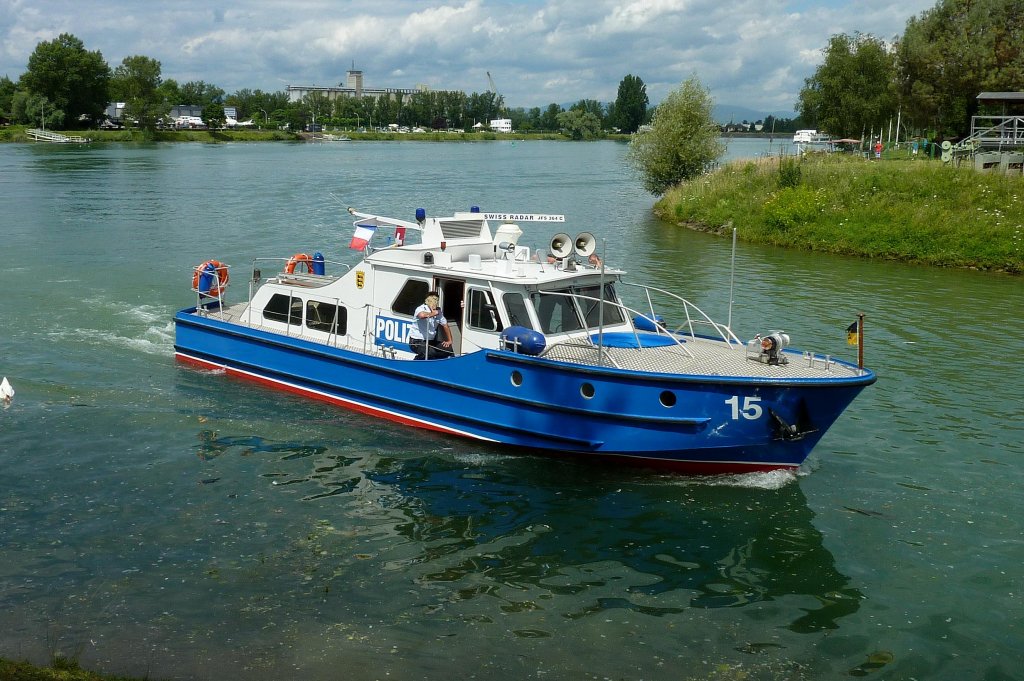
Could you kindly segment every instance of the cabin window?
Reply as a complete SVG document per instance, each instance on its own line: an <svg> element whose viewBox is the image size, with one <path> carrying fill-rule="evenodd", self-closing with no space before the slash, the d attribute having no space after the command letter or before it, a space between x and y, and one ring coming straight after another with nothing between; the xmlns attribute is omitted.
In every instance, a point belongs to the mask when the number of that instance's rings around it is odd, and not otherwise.
<svg viewBox="0 0 1024 681"><path fill-rule="evenodd" d="M600 310L602 306L599 300L591 300L600 298L600 286L586 286L575 289L578 294L586 297L578 299L583 312L588 328L598 328L600 324ZM604 311L603 320L605 325L621 324L624 320L621 308L613 304L617 301L613 285L607 282L604 287Z"/></svg>
<svg viewBox="0 0 1024 681"><path fill-rule="evenodd" d="M566 289L540 295L540 299L538 307L538 313L541 329L545 333L560 333L576 331L583 328L576 309L570 290Z"/></svg>
<svg viewBox="0 0 1024 681"><path fill-rule="evenodd" d="M521 294L515 293L505 293L502 298L509 319L510 325L523 327L533 329L533 324L529 315L527 306Z"/></svg>
<svg viewBox="0 0 1024 681"><path fill-rule="evenodd" d="M309 300L306 305L306 326L314 330L343 335L347 334L347 308L320 301Z"/></svg>
<svg viewBox="0 0 1024 681"><path fill-rule="evenodd" d="M427 294L430 289L430 285L427 281L408 279L392 303L392 311L398 314L412 316L415 312L416 308L423 304Z"/></svg>
<svg viewBox="0 0 1024 681"><path fill-rule="evenodd" d="M493 332L502 330L503 326L499 318L497 309L494 303L490 291L479 289L470 289L469 293L468 314L468 323L469 327Z"/></svg>
<svg viewBox="0 0 1024 681"><path fill-rule="evenodd" d="M264 319L295 325L301 325L302 321L302 299L295 297L290 297L285 294L274 294L265 306L263 312Z"/></svg>

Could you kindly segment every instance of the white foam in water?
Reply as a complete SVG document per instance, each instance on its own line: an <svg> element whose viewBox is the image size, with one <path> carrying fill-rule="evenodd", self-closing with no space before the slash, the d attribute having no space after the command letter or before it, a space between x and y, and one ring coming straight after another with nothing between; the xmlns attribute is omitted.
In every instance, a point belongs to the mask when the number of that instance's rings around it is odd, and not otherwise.
<svg viewBox="0 0 1024 681"><path fill-rule="evenodd" d="M108 311L124 321L107 330L83 328L58 330L50 333L52 337L60 339L71 339L76 342L85 342L98 345L113 345L148 354L159 355L167 355L173 352L174 336L173 311L154 305L134 305L126 306L124 301L93 297L81 301L89 309Z"/></svg>
<svg viewBox="0 0 1024 681"><path fill-rule="evenodd" d="M795 481L798 475L795 471L784 469L773 471L717 476L707 479L708 484L735 487L771 490L779 489Z"/></svg>
<svg viewBox="0 0 1024 681"><path fill-rule="evenodd" d="M452 454L453 459L465 465L476 467L484 466L512 458L516 455L491 452L453 451Z"/></svg>
<svg viewBox="0 0 1024 681"><path fill-rule="evenodd" d="M122 308L117 313L149 324L167 321L173 317L173 311L162 307L150 305L140 305L124 308L119 304L117 306ZM169 325L173 330L173 322Z"/></svg>
<svg viewBox="0 0 1024 681"><path fill-rule="evenodd" d="M62 340L70 339L78 343L84 343L101 346L113 345L148 354L161 355L167 355L173 352L173 323L167 323L161 326L156 326L145 329L140 337L123 336L107 331L95 329L74 329L50 332L51 337Z"/></svg>
<svg viewBox="0 0 1024 681"><path fill-rule="evenodd" d="M734 487L752 489L775 490L780 489L793 482L800 476L800 472L787 469L780 469L775 471L699 476L692 476L668 474L657 476L654 480L659 484L677 484L685 486Z"/></svg>

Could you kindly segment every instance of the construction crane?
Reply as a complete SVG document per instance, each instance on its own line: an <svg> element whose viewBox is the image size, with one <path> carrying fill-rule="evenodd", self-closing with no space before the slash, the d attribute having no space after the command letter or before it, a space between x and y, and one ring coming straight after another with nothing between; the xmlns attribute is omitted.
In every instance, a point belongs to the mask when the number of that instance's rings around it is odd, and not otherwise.
<svg viewBox="0 0 1024 681"><path fill-rule="evenodd" d="M490 91L494 94L494 103L497 110L496 115L499 116L501 115L501 108L499 104L499 95L495 84L493 79L489 71L486 71Z"/></svg>

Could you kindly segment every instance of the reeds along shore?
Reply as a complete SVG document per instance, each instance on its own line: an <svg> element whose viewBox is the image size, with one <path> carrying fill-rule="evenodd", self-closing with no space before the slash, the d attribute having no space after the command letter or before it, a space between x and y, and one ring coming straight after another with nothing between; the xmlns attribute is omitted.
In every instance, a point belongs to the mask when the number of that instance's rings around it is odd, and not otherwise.
<svg viewBox="0 0 1024 681"><path fill-rule="evenodd" d="M656 203L655 212L662 219L702 231L728 234L736 227L738 238L750 242L938 266L970 268L1024 274L1024 176L980 173L965 164L958 167L906 153L876 161L857 154L825 153L731 162L709 174L672 188Z"/></svg>

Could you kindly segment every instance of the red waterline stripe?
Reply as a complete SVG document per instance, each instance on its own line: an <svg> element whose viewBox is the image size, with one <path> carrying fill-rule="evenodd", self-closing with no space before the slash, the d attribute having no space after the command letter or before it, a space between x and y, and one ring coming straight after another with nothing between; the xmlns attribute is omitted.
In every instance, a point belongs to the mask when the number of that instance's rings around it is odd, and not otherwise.
<svg viewBox="0 0 1024 681"><path fill-rule="evenodd" d="M357 402L258 374L201 359L181 352L175 352L176 359L211 370L223 371L229 375L245 378L269 387L280 389L291 393L319 400L372 416L376 416L405 425L488 442L497 442L496 440L431 422L412 418L390 411L381 409Z"/></svg>

